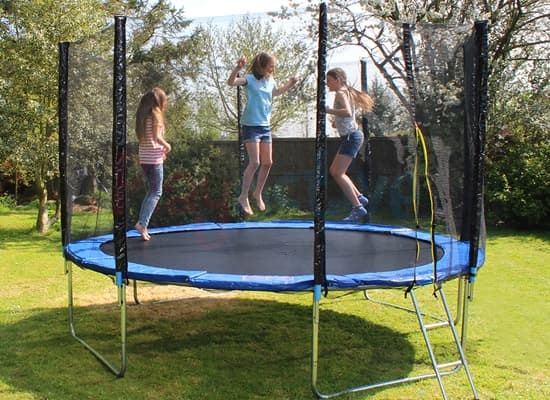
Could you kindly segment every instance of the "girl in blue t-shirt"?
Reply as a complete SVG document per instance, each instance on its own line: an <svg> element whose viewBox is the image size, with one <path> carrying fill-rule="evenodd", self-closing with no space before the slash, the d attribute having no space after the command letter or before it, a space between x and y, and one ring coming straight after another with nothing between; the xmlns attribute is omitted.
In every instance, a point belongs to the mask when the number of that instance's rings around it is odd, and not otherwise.
<svg viewBox="0 0 550 400"><path fill-rule="evenodd" d="M239 73L246 63L245 55L240 57L228 80L229 86L245 86L247 101L241 119L241 125L243 140L247 150L249 162L244 172L242 185L240 194L238 198L239 203L246 214L252 215L253 211L248 200L248 195L254 175L259 168L256 184L253 196L260 211L264 211L266 207L262 198L262 194L272 163L272 142L270 124L273 97L283 94L295 85L298 80L294 77L281 87L277 87L273 75L276 64L276 58L267 52L262 52L254 57L249 73L243 77L239 77Z"/></svg>

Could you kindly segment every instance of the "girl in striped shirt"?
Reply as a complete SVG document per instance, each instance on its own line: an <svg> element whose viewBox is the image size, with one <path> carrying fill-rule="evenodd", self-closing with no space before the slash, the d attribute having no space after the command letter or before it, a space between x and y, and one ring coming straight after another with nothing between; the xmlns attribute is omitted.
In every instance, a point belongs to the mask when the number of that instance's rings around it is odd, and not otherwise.
<svg viewBox="0 0 550 400"><path fill-rule="evenodd" d="M167 98L165 93L162 89L155 87L143 95L140 101L136 115L136 134L139 141L139 161L144 175L146 190L146 195L142 203L138 221L135 226L136 230L141 234L143 240L150 241L150 236L147 229L151 217L162 194L163 176L163 163L166 157L166 153L171 152L171 146L164 138L164 114L167 104Z"/></svg>

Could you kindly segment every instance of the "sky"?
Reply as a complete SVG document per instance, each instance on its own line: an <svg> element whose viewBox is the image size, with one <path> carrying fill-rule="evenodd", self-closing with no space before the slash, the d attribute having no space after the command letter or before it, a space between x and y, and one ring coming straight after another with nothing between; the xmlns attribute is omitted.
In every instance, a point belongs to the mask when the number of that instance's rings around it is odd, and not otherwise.
<svg viewBox="0 0 550 400"><path fill-rule="evenodd" d="M217 20L221 22L222 18L227 22L229 17L247 14L266 13L272 11L279 11L282 6L288 6L289 0L237 0L233 1L229 0L168 0L177 8L183 8L185 17L199 23L211 20L215 23ZM333 52L329 55L328 64L336 63L345 68L351 67L352 71L348 71L348 77L353 82L357 80L359 60L365 55L356 48L348 48ZM302 2L302 4L307 4L307 2ZM300 0L294 0L295 3Z"/></svg>
<svg viewBox="0 0 550 400"><path fill-rule="evenodd" d="M289 0L238 0L234 1L228 0L169 0L177 8L183 8L185 17L192 19L245 14L250 13L250 14L263 12L276 11L280 10L281 5L287 5Z"/></svg>

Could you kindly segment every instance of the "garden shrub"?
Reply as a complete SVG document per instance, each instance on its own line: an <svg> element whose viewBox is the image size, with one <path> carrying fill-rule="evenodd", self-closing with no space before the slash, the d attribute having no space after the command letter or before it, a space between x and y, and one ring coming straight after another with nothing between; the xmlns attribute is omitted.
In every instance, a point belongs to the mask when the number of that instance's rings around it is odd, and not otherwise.
<svg viewBox="0 0 550 400"><path fill-rule="evenodd" d="M486 214L489 224L501 224L512 227L521 228L550 228L550 162L550 142L548 137L541 132L525 132L503 129L496 135L489 139L487 145L488 153L486 171Z"/></svg>

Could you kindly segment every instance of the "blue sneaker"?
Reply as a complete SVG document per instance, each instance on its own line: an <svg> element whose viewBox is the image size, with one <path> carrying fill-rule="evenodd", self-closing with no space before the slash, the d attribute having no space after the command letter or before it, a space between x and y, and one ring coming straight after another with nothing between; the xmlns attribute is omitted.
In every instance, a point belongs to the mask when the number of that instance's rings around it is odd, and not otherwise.
<svg viewBox="0 0 550 400"><path fill-rule="evenodd" d="M358 205L360 206L353 207L348 217L344 218L343 221L350 222L355 222L360 221L367 215L367 211L362 205Z"/></svg>
<svg viewBox="0 0 550 400"><path fill-rule="evenodd" d="M358 197L358 199L361 204L364 208L366 208L369 202L367 196L366 198L363 194L359 194Z"/></svg>

